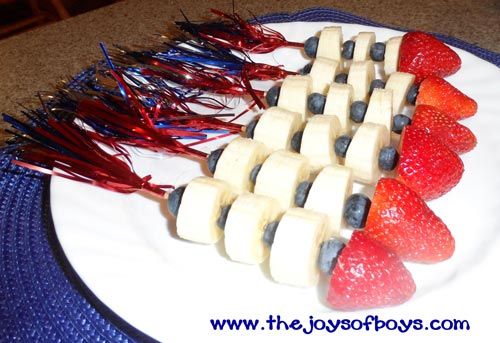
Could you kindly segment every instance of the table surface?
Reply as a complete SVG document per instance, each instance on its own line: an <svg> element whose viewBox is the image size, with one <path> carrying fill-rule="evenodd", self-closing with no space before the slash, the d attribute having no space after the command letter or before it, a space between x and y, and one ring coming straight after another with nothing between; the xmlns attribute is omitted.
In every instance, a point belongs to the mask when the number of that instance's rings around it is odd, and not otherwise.
<svg viewBox="0 0 500 343"><path fill-rule="evenodd" d="M0 41L0 112L14 114L20 112L20 103L30 106L36 106L34 94L38 91L50 91L61 80L77 73L84 67L101 58L98 42L103 41L109 44L116 43L123 45L146 44L154 41L153 33L165 32L170 21L182 19L180 8L192 20L209 19L208 8L217 8L228 12L232 11L232 1L226 0L194 1L184 0L157 0L135 1L131 0L118 3ZM490 50L500 53L500 0L450 0L442 1L428 0L418 1L396 0L371 0L357 1L335 0L284 1L278 0L268 1L248 0L235 2L235 10L243 15L252 13L257 16L274 12L293 12L309 7L333 7L389 25L442 33L456 37ZM0 145L6 137L2 130L0 134Z"/></svg>

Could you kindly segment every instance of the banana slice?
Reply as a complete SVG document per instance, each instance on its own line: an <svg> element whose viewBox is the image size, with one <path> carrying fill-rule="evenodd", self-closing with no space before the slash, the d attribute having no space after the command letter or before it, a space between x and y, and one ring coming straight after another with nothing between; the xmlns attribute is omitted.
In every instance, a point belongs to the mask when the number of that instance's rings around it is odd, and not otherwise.
<svg viewBox="0 0 500 343"><path fill-rule="evenodd" d="M316 58L326 58L337 61L341 64L342 61L341 52L343 40L342 32L342 28L339 26L329 26L331 27L326 27L321 31L320 35L317 49Z"/></svg>
<svg viewBox="0 0 500 343"><path fill-rule="evenodd" d="M327 214L328 223L326 231L326 239L335 236L340 236L340 230L343 224L343 212L345 200L352 194L353 184L353 177L351 169L343 166L335 165L337 166L327 166L321 171L315 179L309 191L307 199L303 208L322 213Z"/></svg>
<svg viewBox="0 0 500 343"><path fill-rule="evenodd" d="M308 115L307 100L308 96L311 92L312 86L312 78L308 75L303 76L301 75L292 75L286 77L282 84L278 101L278 107L294 112L300 113L301 115L302 121L305 121Z"/></svg>
<svg viewBox="0 0 500 343"><path fill-rule="evenodd" d="M223 207L232 203L236 196L231 190L229 184L223 181L207 177L199 177L192 180L185 189L179 209L176 225L178 234L181 238L199 243L212 244L218 241L221 237L223 232L216 223Z"/></svg>
<svg viewBox="0 0 500 343"><path fill-rule="evenodd" d="M285 212L278 225L271 250L270 259L270 267L271 275L276 282L302 287L314 286L318 282L319 274L318 260L320 245L325 238L326 216L322 214L300 208L292 208Z"/></svg>
<svg viewBox="0 0 500 343"><path fill-rule="evenodd" d="M350 106L352 101L353 93L353 87L349 84L343 84L333 83L330 87L327 95L324 109L323 114L326 116L336 116L339 120L341 128L340 130L340 134L348 134L351 132L350 111Z"/></svg>
<svg viewBox="0 0 500 343"><path fill-rule="evenodd" d="M309 74L312 79L312 92L314 92L322 94L326 94L330 85L334 82L335 76L337 75L339 67L339 63L334 60L320 57L315 59Z"/></svg>
<svg viewBox="0 0 500 343"><path fill-rule="evenodd" d="M355 46L353 56L353 62L365 61L370 59L370 51L371 47L375 42L376 36L375 38L375 33L371 32L359 32L359 33L355 40Z"/></svg>
<svg viewBox="0 0 500 343"><path fill-rule="evenodd" d="M312 173L316 173L324 167L333 164L337 164L338 160L334 150L334 143L336 138L340 132L340 124L338 118L334 116L315 115L309 119L305 127L302 137L300 152L302 155L307 157L311 166Z"/></svg>
<svg viewBox="0 0 500 343"><path fill-rule="evenodd" d="M232 260L244 263L253 264L259 264L265 260L269 254L269 249L263 240L264 227L269 223L277 220L281 214L280 206L276 200L269 197L248 193L239 196L232 205L229 211L225 226L224 234L225 248L228 255Z"/></svg>
<svg viewBox="0 0 500 343"><path fill-rule="evenodd" d="M390 74L385 86L385 89L390 89L393 93L392 106L393 110L393 114L397 114L401 113L403 109L406 102L406 97L409 90L413 84L416 77L412 74L401 72L394 72Z"/></svg>
<svg viewBox="0 0 500 343"><path fill-rule="evenodd" d="M238 194L245 192L251 192L254 188L249 176L252 170L257 164L262 164L271 151L262 143L248 138L238 137L229 143L224 150L217 163L216 169L214 174L214 178L226 181L232 187L234 192Z"/></svg>
<svg viewBox="0 0 500 343"><path fill-rule="evenodd" d="M363 123L358 129L353 137L346 154L345 162L345 166L352 169L355 181L367 184L373 184L379 179L381 172L378 166L378 159L379 153L382 147L389 145L389 134L386 127L380 124L368 123Z"/></svg>
<svg viewBox="0 0 500 343"><path fill-rule="evenodd" d="M309 179L310 173L310 166L306 157L296 153L282 150L272 153L263 164L257 177L254 192L256 194L268 196L278 200L281 207L284 210L294 205L295 192L298 184Z"/></svg>
<svg viewBox="0 0 500 343"><path fill-rule="evenodd" d="M347 83L353 87L354 92L353 97L353 101L366 101L369 91L370 85L375 75L374 63L370 60L360 62L353 62L350 67Z"/></svg>
<svg viewBox="0 0 500 343"><path fill-rule="evenodd" d="M400 36L391 38L386 42L386 46L384 60L384 67L385 75L388 76L394 72L398 71L399 51L402 40L402 36Z"/></svg>
<svg viewBox="0 0 500 343"><path fill-rule="evenodd" d="M368 107L365 115L364 122L367 123L372 123L384 125L387 129L388 138L391 133L392 124L392 120L393 92L391 89L374 89L369 101Z"/></svg>
<svg viewBox="0 0 500 343"><path fill-rule="evenodd" d="M264 112L260 118L255 128L253 139L262 143L271 151L284 150L291 150L291 140L295 132L302 130L303 124L304 126L301 114L293 112L277 107L271 107Z"/></svg>

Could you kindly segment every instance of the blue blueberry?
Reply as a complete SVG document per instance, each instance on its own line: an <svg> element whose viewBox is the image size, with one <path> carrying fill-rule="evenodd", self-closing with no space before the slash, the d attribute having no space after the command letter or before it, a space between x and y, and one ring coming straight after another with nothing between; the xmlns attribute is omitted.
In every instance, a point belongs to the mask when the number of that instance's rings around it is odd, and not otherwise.
<svg viewBox="0 0 500 343"><path fill-rule="evenodd" d="M273 221L265 226L264 232L263 235L263 240L265 244L269 247L271 247L274 241L275 234L279 224L279 221Z"/></svg>
<svg viewBox="0 0 500 343"><path fill-rule="evenodd" d="M257 125L258 121L258 118L254 118L247 126L246 129L246 137L252 139L254 136L255 129Z"/></svg>
<svg viewBox="0 0 500 343"><path fill-rule="evenodd" d="M263 164L257 164L252 170L250 174L250 179L255 185L257 177L261 169L262 165Z"/></svg>
<svg viewBox="0 0 500 343"><path fill-rule="evenodd" d="M269 107L277 106L278 101L280 93L280 86L273 86L267 91L266 96L266 101Z"/></svg>
<svg viewBox="0 0 500 343"><path fill-rule="evenodd" d="M342 57L348 60L352 59L353 57L355 45L355 42L351 40L348 40L344 42L342 48Z"/></svg>
<svg viewBox="0 0 500 343"><path fill-rule="evenodd" d="M182 186L175 189L169 194L167 202L167 206L169 211L172 215L177 216L184 192L186 188L186 186Z"/></svg>
<svg viewBox="0 0 500 343"><path fill-rule="evenodd" d="M397 151L394 147L390 146L387 146L382 148L379 153L378 163L381 170L388 171L394 170L397 164L399 159L399 155Z"/></svg>
<svg viewBox="0 0 500 343"><path fill-rule="evenodd" d="M371 203L370 199L366 195L358 193L353 194L346 200L343 214L346 221L349 225L355 228L361 228L365 226L367 218Z"/></svg>
<svg viewBox="0 0 500 343"><path fill-rule="evenodd" d="M340 135L335 141L334 146L334 150L337 156L345 158L346 154L347 151L352 139L350 136L346 135Z"/></svg>
<svg viewBox="0 0 500 343"><path fill-rule="evenodd" d="M378 42L373 45L372 46L370 50L370 56L373 61L375 61L379 62L384 60L386 46L385 43L379 42Z"/></svg>
<svg viewBox="0 0 500 343"><path fill-rule="evenodd" d="M321 244L320 249L318 260L319 269L326 274L331 275L333 269L337 262L338 258L346 244L337 238L333 238L325 241Z"/></svg>
<svg viewBox="0 0 500 343"><path fill-rule="evenodd" d="M324 110L324 108L326 101L326 97L323 95L319 93L313 93L308 96L308 108L311 113L316 114L322 114Z"/></svg>
<svg viewBox="0 0 500 343"><path fill-rule="evenodd" d="M302 75L306 75L310 73L311 72L312 64L313 63L309 63L307 64L300 70L300 74Z"/></svg>
<svg viewBox="0 0 500 343"><path fill-rule="evenodd" d="M304 50L306 55L311 58L315 58L316 56L319 40L319 38L314 36L312 36L307 39L304 44Z"/></svg>
<svg viewBox="0 0 500 343"><path fill-rule="evenodd" d="M298 184L295 195L295 205L298 207L303 207L307 199L312 183L308 181L305 181Z"/></svg>
<svg viewBox="0 0 500 343"><path fill-rule="evenodd" d="M292 136L291 143L291 148L296 152L300 152L301 144L303 133L303 131L298 131Z"/></svg>
<svg viewBox="0 0 500 343"><path fill-rule="evenodd" d="M382 89L385 87L385 82L383 80L379 79L375 79L371 82L369 92L370 96L373 92L373 90L377 88Z"/></svg>
<svg viewBox="0 0 500 343"><path fill-rule="evenodd" d="M353 122L358 123L362 123L364 119L366 113L367 107L367 103L366 103L362 101L355 101L351 104L350 111L350 118Z"/></svg>
<svg viewBox="0 0 500 343"><path fill-rule="evenodd" d="M231 205L227 205L227 206L222 207L220 214L216 222L217 225L220 229L224 230L227 219L228 214L231 207Z"/></svg>
<svg viewBox="0 0 500 343"><path fill-rule="evenodd" d="M336 83L345 84L347 83L348 76L349 75L345 73L341 73L337 75L336 75L334 80Z"/></svg>
<svg viewBox="0 0 500 343"><path fill-rule="evenodd" d="M417 96L418 96L419 87L416 85L412 85L407 94L407 96L406 98L408 103L412 104L410 105L415 105Z"/></svg>
<svg viewBox="0 0 500 343"><path fill-rule="evenodd" d="M392 131L398 134L401 134L405 126L407 126L411 124L411 119L407 116L402 114L398 114L393 117L393 124Z"/></svg>
<svg viewBox="0 0 500 343"><path fill-rule="evenodd" d="M220 149L213 150L209 155L207 159L208 168L211 173L214 174L216 169L217 164L220 157L223 152L224 149L220 148Z"/></svg>

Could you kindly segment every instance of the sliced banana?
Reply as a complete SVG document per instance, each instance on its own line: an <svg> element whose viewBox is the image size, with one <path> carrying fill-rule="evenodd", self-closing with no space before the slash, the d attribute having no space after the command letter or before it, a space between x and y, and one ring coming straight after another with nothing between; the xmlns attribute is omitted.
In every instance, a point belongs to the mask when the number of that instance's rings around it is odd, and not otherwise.
<svg viewBox="0 0 500 343"><path fill-rule="evenodd" d="M307 98L311 92L312 86L312 78L308 75L291 75L286 77L282 84L278 101L278 107L294 112L300 113L303 122L308 116Z"/></svg>
<svg viewBox="0 0 500 343"><path fill-rule="evenodd" d="M366 101L368 96L370 85L375 75L374 63L370 60L359 62L353 62L350 67L347 83L353 87L354 92L353 97L353 101Z"/></svg>
<svg viewBox="0 0 500 343"><path fill-rule="evenodd" d="M264 112L260 118L255 128L253 139L262 143L271 151L284 150L291 150L291 140L295 132L300 131L304 125L301 114L293 112L277 107L271 107Z"/></svg>
<svg viewBox="0 0 500 343"><path fill-rule="evenodd" d="M372 46L375 42L376 36L375 38L375 33L371 32L359 32L358 36L355 39L355 46L353 56L353 62L365 61L370 59L370 50Z"/></svg>
<svg viewBox="0 0 500 343"><path fill-rule="evenodd" d="M252 170L257 164L262 164L271 151L262 143L252 139L238 137L229 143L224 150L217 163L216 169L214 174L214 178L226 181L232 187L234 192L238 194L245 192L249 192L253 191L253 183L249 177Z"/></svg>
<svg viewBox="0 0 500 343"><path fill-rule="evenodd" d="M257 176L254 192L256 194L268 196L278 200L281 207L284 210L294 205L295 194L298 184L309 179L311 169L309 164L307 158L299 154L283 150L272 153L263 164Z"/></svg>
<svg viewBox="0 0 500 343"><path fill-rule="evenodd" d="M353 87L349 84L343 84L333 83L330 87L327 95L324 109L323 114L326 116L336 116L339 120L340 125L341 127L340 134L348 134L351 132L350 111L350 106L352 102L353 92Z"/></svg>
<svg viewBox="0 0 500 343"><path fill-rule="evenodd" d="M276 200L265 196L248 193L239 196L232 205L227 218L224 232L225 248L228 255L234 261L251 264L258 264L264 261L269 255L269 249L263 240L263 235L265 227L268 223L278 220L282 212L280 206Z"/></svg>
<svg viewBox="0 0 500 343"><path fill-rule="evenodd" d="M353 184L353 177L351 169L343 166L335 165L337 166L327 166L317 175L310 189L305 203L304 208L318 212L323 213L327 215L328 223L326 231L326 237L329 238L333 236L340 236L340 230L343 224L343 212L345 200L352 194Z"/></svg>
<svg viewBox="0 0 500 343"><path fill-rule="evenodd" d="M286 211L278 225L271 250L270 259L270 270L272 278L277 282L295 286L304 287L313 286L318 282L319 276L318 258L320 246L325 237L326 218L325 215L301 208L293 208Z"/></svg>
<svg viewBox="0 0 500 343"><path fill-rule="evenodd" d="M189 183L184 191L178 214L176 223L178 235L184 239L199 243L212 244L218 241L221 237L223 232L216 223L221 213L221 209L227 205L231 204L236 196L231 190L230 185L224 181L207 177L199 177L194 179Z"/></svg>
<svg viewBox="0 0 500 343"><path fill-rule="evenodd" d="M386 42L386 46L384 58L384 71L386 76L388 76L394 72L398 71L399 53L400 47L402 40L402 36L401 36L391 38Z"/></svg>
<svg viewBox="0 0 500 343"><path fill-rule="evenodd" d="M363 123L358 129L354 135L346 153L345 166L352 169L355 181L367 184L374 184L380 178L381 172L378 165L378 159L379 153L382 147L389 145L389 134L386 127L380 124L368 123Z"/></svg>
<svg viewBox="0 0 500 343"><path fill-rule="evenodd" d="M326 27L321 31L318 44L316 56L322 58L326 58L340 62L342 62L341 52L343 40L342 32L342 28L339 26L329 26L331 27Z"/></svg>
<svg viewBox="0 0 500 343"><path fill-rule="evenodd" d="M300 151L302 155L307 157L311 166L312 173L316 173L324 167L333 164L337 164L338 160L334 150L334 143L341 130L339 121L336 116L315 115L310 118L307 123L303 132Z"/></svg>
<svg viewBox="0 0 500 343"><path fill-rule="evenodd" d="M365 115L364 122L369 123L381 124L387 128L387 134L389 138L390 132L391 134L393 111L392 113L393 99L393 91L390 89L374 89L369 101L368 107Z"/></svg>
<svg viewBox="0 0 500 343"><path fill-rule="evenodd" d="M312 79L312 92L314 92L322 94L326 94L330 85L334 82L335 77L338 73L339 67L338 61L321 57L315 59L312 66L311 70L309 74Z"/></svg>
<svg viewBox="0 0 500 343"><path fill-rule="evenodd" d="M393 93L392 106L393 110L393 114L397 114L401 113L403 109L406 102L406 97L409 90L414 83L415 77L413 74L401 72L394 72L390 74L385 86L385 89L390 89Z"/></svg>

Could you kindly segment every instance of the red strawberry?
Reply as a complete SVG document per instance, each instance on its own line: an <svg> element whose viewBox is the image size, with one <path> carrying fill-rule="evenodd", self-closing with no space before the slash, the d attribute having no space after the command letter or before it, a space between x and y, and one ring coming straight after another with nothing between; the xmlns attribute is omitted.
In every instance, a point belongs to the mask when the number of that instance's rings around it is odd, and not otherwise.
<svg viewBox="0 0 500 343"><path fill-rule="evenodd" d="M422 82L419 88L418 95L416 101L417 105L421 104L430 105L435 107L449 115L453 118L457 120L472 116L477 112L477 103L472 99L443 79L438 77L429 77Z"/></svg>
<svg viewBox="0 0 500 343"><path fill-rule="evenodd" d="M453 237L447 227L415 192L405 185L395 179L383 178L377 184L364 231L367 236L380 243L396 253L404 260L426 263L433 263L442 261L451 257L454 251L455 245Z"/></svg>
<svg viewBox="0 0 500 343"><path fill-rule="evenodd" d="M477 143L476 138L470 129L460 124L454 119L432 106L426 105L418 105L415 110L412 120L412 125L413 127L425 130L439 139L452 150L458 154L467 152L473 149Z"/></svg>
<svg viewBox="0 0 500 343"><path fill-rule="evenodd" d="M460 57L449 47L433 36L423 32L417 31L415 32L406 33L403 37L400 49L399 56L398 71L411 73L416 76L415 83L419 84L426 78L430 76L437 76L444 77L453 74L459 70L461 65Z"/></svg>
<svg viewBox="0 0 500 343"><path fill-rule="evenodd" d="M460 180L464 170L463 163L458 155L441 142L439 139L431 135L424 130L408 126L403 131L400 146L400 158L397 171L399 179L412 189L425 200L429 200L437 198L451 190Z"/></svg>
<svg viewBox="0 0 500 343"><path fill-rule="evenodd" d="M397 305L409 300L415 291L415 284L410 273L396 254L387 250L383 246L369 238L362 231L355 231L348 243L341 253L333 270L330 282L327 300L332 307L339 310L355 310Z"/></svg>

